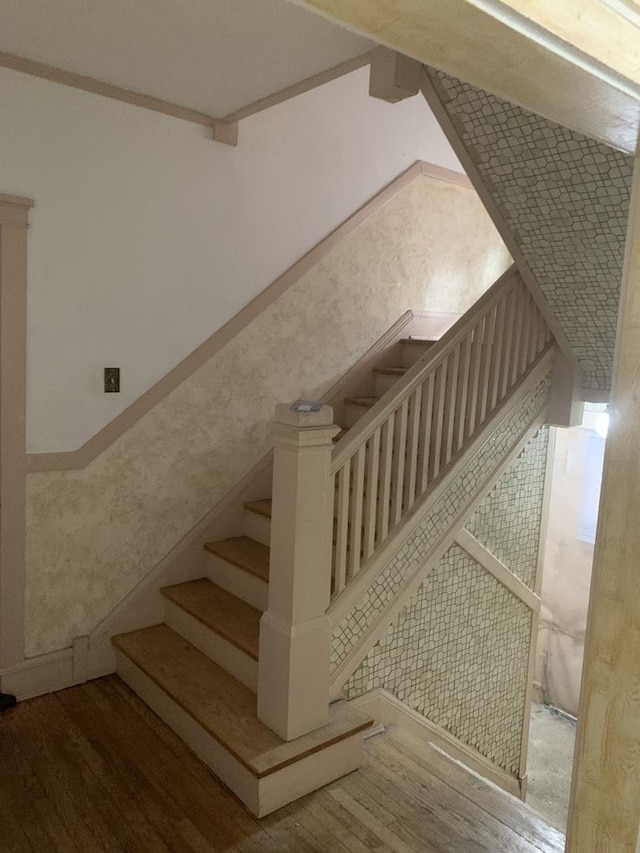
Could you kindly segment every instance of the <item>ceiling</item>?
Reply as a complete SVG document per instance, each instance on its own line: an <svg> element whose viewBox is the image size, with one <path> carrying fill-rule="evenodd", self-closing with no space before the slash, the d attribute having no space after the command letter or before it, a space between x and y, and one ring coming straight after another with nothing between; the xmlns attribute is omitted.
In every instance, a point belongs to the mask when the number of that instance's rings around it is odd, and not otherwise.
<svg viewBox="0 0 640 853"><path fill-rule="evenodd" d="M0 50L91 77L221 118L255 101L369 51L373 43L285 0L103 0L0 0Z"/></svg>

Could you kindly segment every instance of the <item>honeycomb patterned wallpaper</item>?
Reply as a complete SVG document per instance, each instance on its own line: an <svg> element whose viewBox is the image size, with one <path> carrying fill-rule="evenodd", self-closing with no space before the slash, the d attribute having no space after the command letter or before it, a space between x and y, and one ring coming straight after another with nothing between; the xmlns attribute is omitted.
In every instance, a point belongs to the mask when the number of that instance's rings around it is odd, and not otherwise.
<svg viewBox="0 0 640 853"><path fill-rule="evenodd" d="M565 334L582 369L586 390L607 391L610 387L633 163L632 158L441 72L430 70L429 74L440 99L489 193L493 198Z"/></svg>
<svg viewBox="0 0 640 853"><path fill-rule="evenodd" d="M516 461L500 479L492 491L464 527L531 589L535 587L537 569L540 521L542 514L548 442L548 428L539 431Z"/></svg>
<svg viewBox="0 0 640 853"><path fill-rule="evenodd" d="M386 633L346 683L344 693L350 700L380 686L473 749L513 777L519 777L532 612L457 544L452 544ZM465 526L482 544L531 586L535 584L538 544L542 514L548 433L547 427L539 429Z"/></svg>

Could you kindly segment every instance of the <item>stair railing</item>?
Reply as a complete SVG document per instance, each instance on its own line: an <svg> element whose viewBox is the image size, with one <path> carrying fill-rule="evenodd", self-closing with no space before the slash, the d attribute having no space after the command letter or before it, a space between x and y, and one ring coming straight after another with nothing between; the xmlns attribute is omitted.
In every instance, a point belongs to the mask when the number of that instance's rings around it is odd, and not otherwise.
<svg viewBox="0 0 640 853"><path fill-rule="evenodd" d="M416 503L441 479L482 426L524 376L553 337L542 314L516 269L512 266L474 305L333 448L330 473L335 504L331 594L332 603L384 544L392 532L401 525Z"/></svg>

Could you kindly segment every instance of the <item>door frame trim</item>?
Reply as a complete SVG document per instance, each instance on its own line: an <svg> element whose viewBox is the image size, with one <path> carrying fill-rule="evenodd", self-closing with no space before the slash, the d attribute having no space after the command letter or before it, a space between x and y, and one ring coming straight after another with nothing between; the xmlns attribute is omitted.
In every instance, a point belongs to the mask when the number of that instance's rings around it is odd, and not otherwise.
<svg viewBox="0 0 640 853"><path fill-rule="evenodd" d="M35 203L30 199L0 193L0 688L4 671L24 662L25 582L25 501L26 479L25 428L26 412L26 311L27 289L27 239L29 210Z"/></svg>

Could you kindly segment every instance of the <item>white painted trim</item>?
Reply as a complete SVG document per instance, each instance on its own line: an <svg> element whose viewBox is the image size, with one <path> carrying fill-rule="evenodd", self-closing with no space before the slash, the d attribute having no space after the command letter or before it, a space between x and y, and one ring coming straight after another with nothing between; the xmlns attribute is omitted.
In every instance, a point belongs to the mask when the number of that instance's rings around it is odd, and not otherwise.
<svg viewBox="0 0 640 853"><path fill-rule="evenodd" d="M0 671L0 690L14 695L21 701L74 685L73 651L71 648L27 659L20 663L7 667Z"/></svg>
<svg viewBox="0 0 640 853"><path fill-rule="evenodd" d="M263 515L254 512L250 510L244 509L244 532L245 536L258 542L269 548L271 543L271 519Z"/></svg>
<svg viewBox="0 0 640 853"><path fill-rule="evenodd" d="M462 549L531 610L535 612L540 612L541 598L525 584L505 565L500 561L471 534L463 527L457 533L454 540Z"/></svg>
<svg viewBox="0 0 640 853"><path fill-rule="evenodd" d="M436 725L381 687L350 701L349 705L361 710L374 717L376 723L386 727L392 725L415 736L440 750L453 760L462 763L467 768L518 798L522 798L522 782L494 765L480 753L464 744L444 729Z"/></svg>

